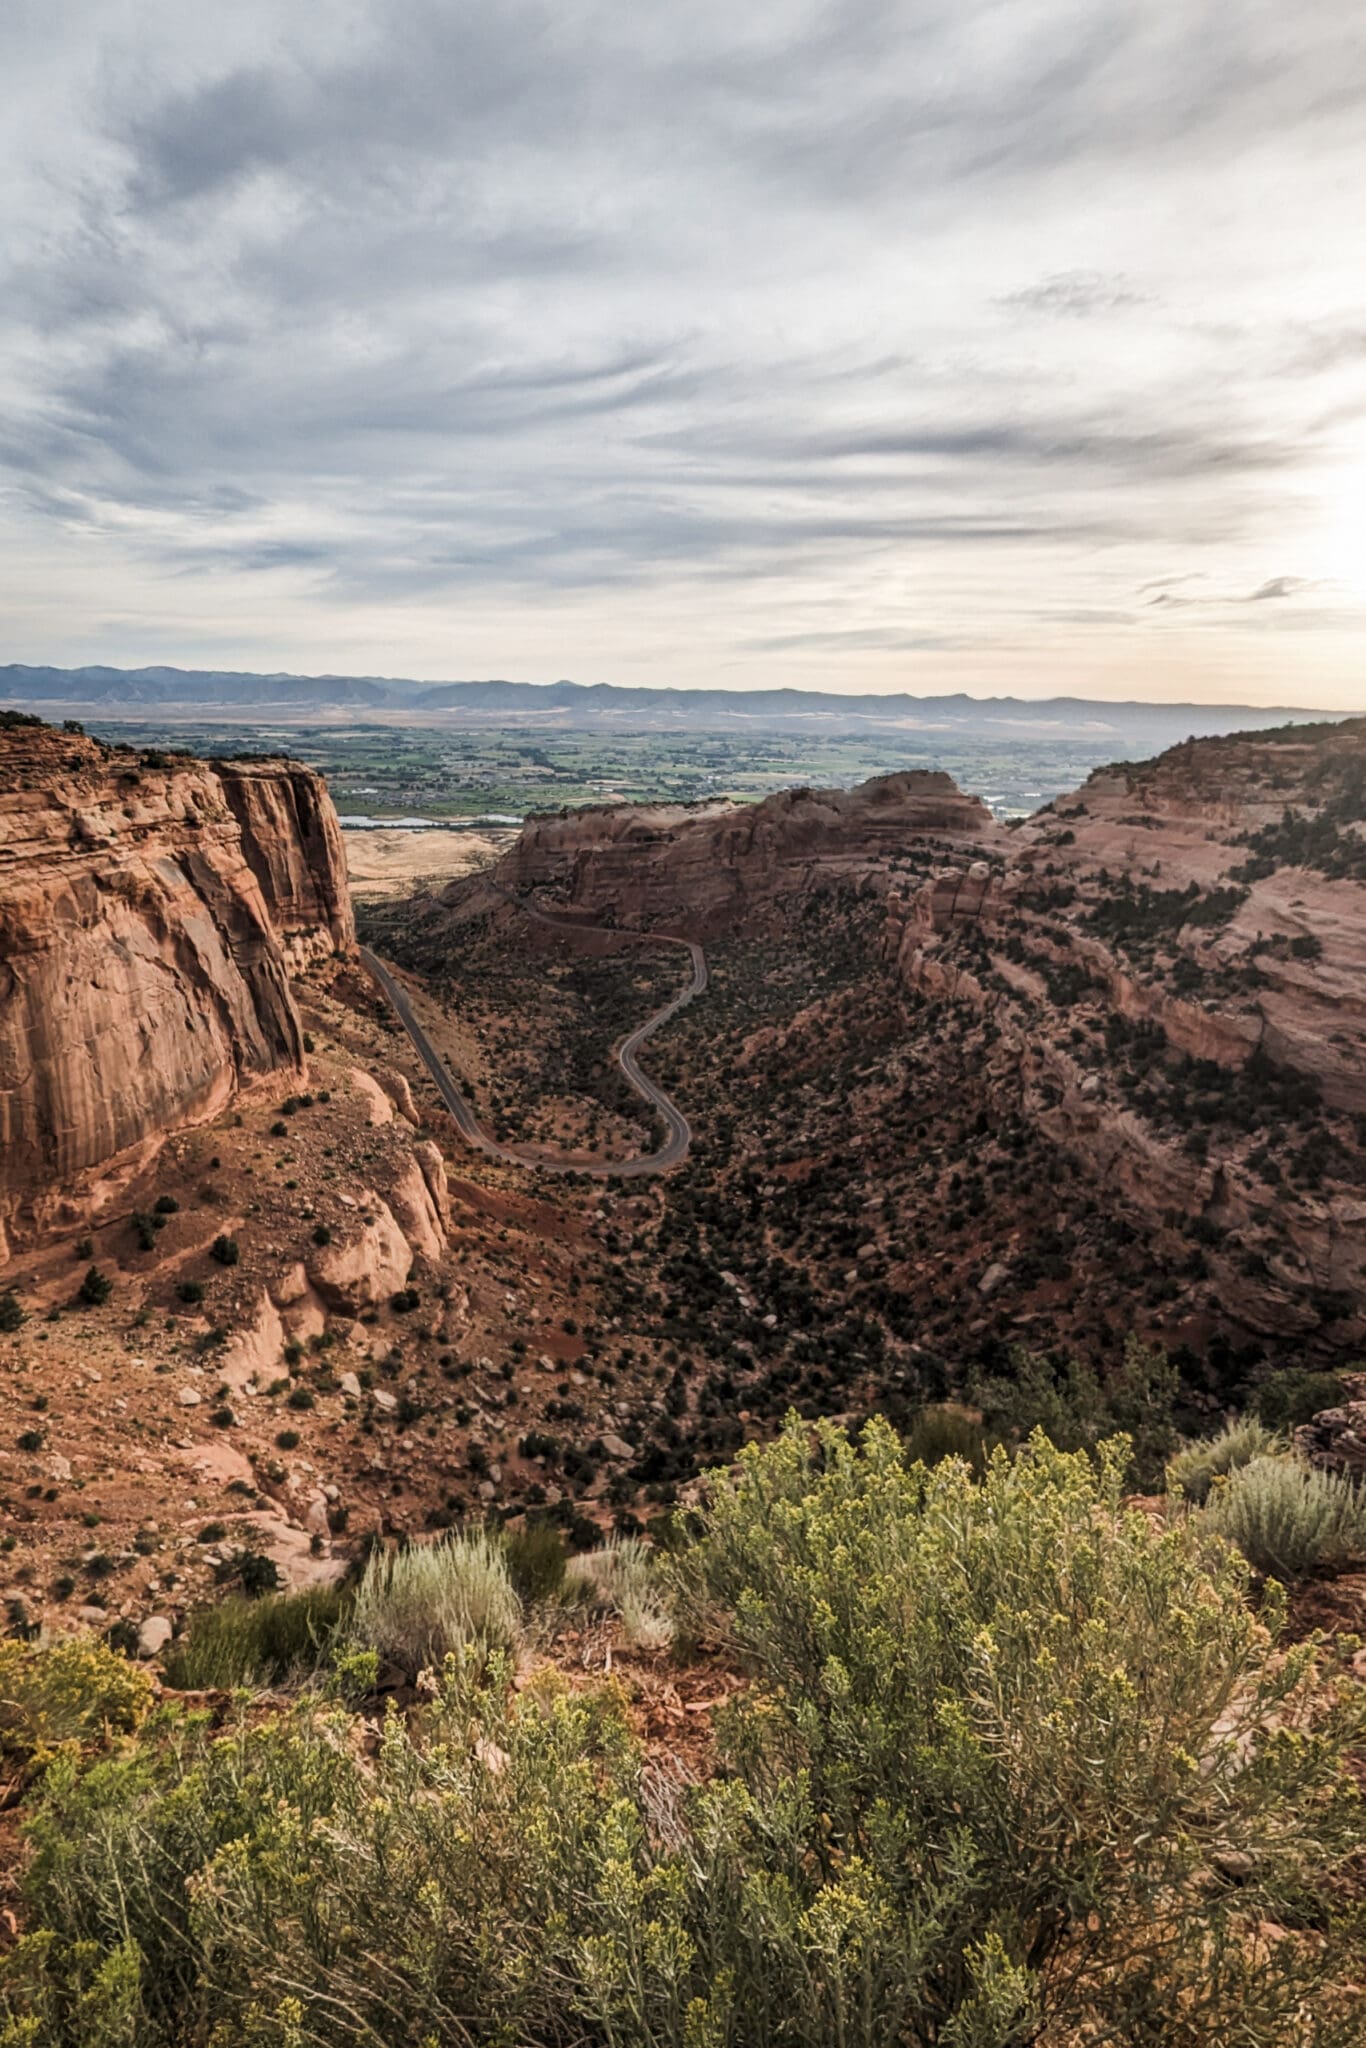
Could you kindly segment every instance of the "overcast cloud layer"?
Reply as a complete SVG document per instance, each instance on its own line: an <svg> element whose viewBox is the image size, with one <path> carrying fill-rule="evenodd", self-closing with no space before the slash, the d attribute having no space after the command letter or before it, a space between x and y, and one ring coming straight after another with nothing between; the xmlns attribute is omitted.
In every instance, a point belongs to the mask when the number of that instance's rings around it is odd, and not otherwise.
<svg viewBox="0 0 1366 2048"><path fill-rule="evenodd" d="M1217 698L1366 708L1366 21L1356 0L843 0L843 4L426 4L426 0L6 0L0 19L6 117L0 132L0 659L727 685Z"/></svg>

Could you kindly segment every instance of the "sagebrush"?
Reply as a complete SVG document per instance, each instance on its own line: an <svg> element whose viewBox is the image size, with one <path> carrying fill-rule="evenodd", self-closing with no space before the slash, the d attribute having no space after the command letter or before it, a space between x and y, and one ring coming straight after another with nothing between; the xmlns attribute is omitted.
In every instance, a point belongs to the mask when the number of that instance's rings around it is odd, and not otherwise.
<svg viewBox="0 0 1366 2048"><path fill-rule="evenodd" d="M1253 1417L1231 1420L1215 1437L1186 1443L1169 1461L1165 1472L1168 1489L1197 1504L1205 1503L1215 1479L1222 1478L1257 1458L1281 1455L1287 1448L1286 1441Z"/></svg>
<svg viewBox="0 0 1366 2048"><path fill-rule="evenodd" d="M1366 1494L1347 1477L1316 1470L1298 1457L1258 1457L1215 1489L1206 1510L1210 1525L1232 1541L1256 1571L1293 1582L1321 1569L1335 1569L1366 1557Z"/></svg>
<svg viewBox="0 0 1366 2048"><path fill-rule="evenodd" d="M1277 1594L1251 1611L1248 1568L1191 1515L1161 1527L1122 1504L1123 1446L1067 1456L1035 1438L1015 1460L995 1452L979 1485L961 1462L909 1465L889 1428L872 1424L860 1440L795 1423L713 1488L696 1551L674 1565L724 1614L752 1680L721 1722L718 1774L691 1787L644 1756L621 1695L575 1687L554 1673L514 1686L509 1662L473 1643L446 1661L436 1701L406 1718L390 1712L377 1746L345 1711L311 1694L277 1717L246 1714L230 1729L154 1717L134 1744L88 1767L60 1758L30 1831L25 1938L0 1963L8 2048L662 2048L1227 2048L1321 2048L1362 2041L1333 1881L1362 1827L1343 1752L1364 1730L1359 1694L1335 1684L1312 1643L1272 1656Z"/></svg>
<svg viewBox="0 0 1366 2048"><path fill-rule="evenodd" d="M521 1604L512 1583L506 1551L497 1537L481 1532L450 1537L439 1542L372 1554L356 1592L350 1624L358 1641L413 1678L426 1668L439 1667L447 1654L475 1645L486 1651L506 1647L515 1640L521 1621Z"/></svg>

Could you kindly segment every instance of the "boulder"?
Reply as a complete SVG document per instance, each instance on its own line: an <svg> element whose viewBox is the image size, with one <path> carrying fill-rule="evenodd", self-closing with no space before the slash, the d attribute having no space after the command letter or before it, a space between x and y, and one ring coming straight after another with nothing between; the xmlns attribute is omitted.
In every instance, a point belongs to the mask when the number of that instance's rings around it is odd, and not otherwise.
<svg viewBox="0 0 1366 2048"><path fill-rule="evenodd" d="M348 1220L348 1234L310 1252L306 1269L312 1289L329 1310L352 1316L386 1301L405 1285L412 1262L412 1250L388 1204L371 1194L366 1201L369 1222Z"/></svg>
<svg viewBox="0 0 1366 2048"><path fill-rule="evenodd" d="M138 1628L137 1637L138 1656L148 1659L156 1657L171 1639L174 1631L172 1621L164 1615L154 1614L144 1619Z"/></svg>

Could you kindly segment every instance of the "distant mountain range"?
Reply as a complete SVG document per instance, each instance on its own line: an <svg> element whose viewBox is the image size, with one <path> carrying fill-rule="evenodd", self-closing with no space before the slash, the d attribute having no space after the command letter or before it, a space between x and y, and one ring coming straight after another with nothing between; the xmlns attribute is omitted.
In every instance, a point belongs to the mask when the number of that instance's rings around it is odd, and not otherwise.
<svg viewBox="0 0 1366 2048"><path fill-rule="evenodd" d="M1044 699L858 694L779 689L734 692L488 680L432 684L408 679L205 671L156 666L125 670L100 665L72 669L0 664L0 703L56 711L98 710L106 720L125 711L130 717L256 713L296 721L343 711L430 716L434 724L543 722L557 727L734 730L839 724L845 731L862 727L954 731L1004 739L1112 735L1129 749L1154 751L1190 736L1206 736L1340 716L1303 707L1113 702L1067 697Z"/></svg>

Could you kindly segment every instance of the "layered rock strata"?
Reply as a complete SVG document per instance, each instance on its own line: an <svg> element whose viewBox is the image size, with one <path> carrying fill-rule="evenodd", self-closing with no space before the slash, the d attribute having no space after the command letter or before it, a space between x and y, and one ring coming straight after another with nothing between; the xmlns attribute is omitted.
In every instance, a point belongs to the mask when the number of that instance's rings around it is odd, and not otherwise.
<svg viewBox="0 0 1366 2048"><path fill-rule="evenodd" d="M95 1178L136 1159L170 1129L211 1118L254 1076L303 1067L303 1034L289 986L290 967L354 941L336 818L321 780L295 764L259 762L212 765L194 759L106 748L78 733L19 725L0 731L0 1236L18 1240L52 1220L74 1190L99 1199Z"/></svg>
<svg viewBox="0 0 1366 2048"><path fill-rule="evenodd" d="M997 830L982 799L964 795L946 773L918 771L875 778L851 790L782 791L754 805L636 806L594 807L532 819L494 872L499 885L513 891L539 889L565 907L623 927L675 928L696 937L734 926L775 897L802 893L827 881L857 877L931 841L953 847L991 838Z"/></svg>

